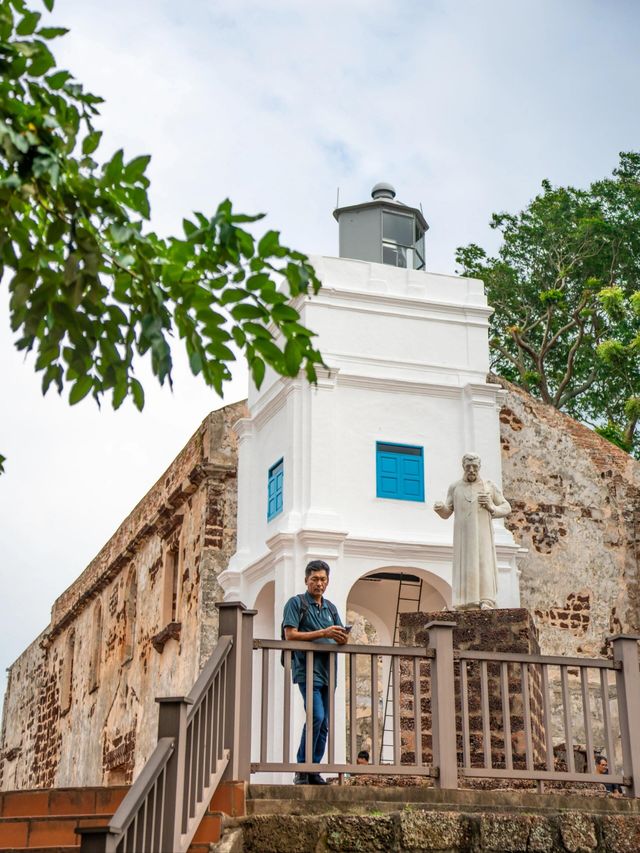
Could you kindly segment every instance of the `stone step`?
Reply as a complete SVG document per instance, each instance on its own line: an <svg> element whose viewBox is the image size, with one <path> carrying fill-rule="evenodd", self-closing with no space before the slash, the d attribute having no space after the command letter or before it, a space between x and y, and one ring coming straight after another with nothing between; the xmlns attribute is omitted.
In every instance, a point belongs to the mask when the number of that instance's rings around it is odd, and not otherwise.
<svg viewBox="0 0 640 853"><path fill-rule="evenodd" d="M640 815L640 799L610 797L603 792L587 789L579 793L574 791L539 794L533 791L464 789L442 790L424 786L329 785L325 786L249 785L246 806L248 815L259 814L294 813L352 812L365 813L373 811L390 812L410 805L431 810L461 810L469 812L511 811L541 814L568 811L583 811Z"/></svg>
<svg viewBox="0 0 640 853"><path fill-rule="evenodd" d="M0 793L0 851L24 851L45 850L50 852L74 850L78 851L81 837L74 831L83 826L106 826L128 790L128 786L115 788L96 788L16 791ZM244 783L225 783L218 789L194 836L188 853L208 853L210 845L220 839L223 824L227 816L242 816L245 810Z"/></svg>
<svg viewBox="0 0 640 853"><path fill-rule="evenodd" d="M0 850L18 850L38 848L61 848L69 847L77 849L80 843L80 838L76 833L76 828L91 826L102 826L108 821L109 817L100 815L84 815L82 816L66 816L6 817L0 818Z"/></svg>
<svg viewBox="0 0 640 853"><path fill-rule="evenodd" d="M13 848L12 848L10 853L78 853L79 848L76 846L48 846L44 847Z"/></svg>

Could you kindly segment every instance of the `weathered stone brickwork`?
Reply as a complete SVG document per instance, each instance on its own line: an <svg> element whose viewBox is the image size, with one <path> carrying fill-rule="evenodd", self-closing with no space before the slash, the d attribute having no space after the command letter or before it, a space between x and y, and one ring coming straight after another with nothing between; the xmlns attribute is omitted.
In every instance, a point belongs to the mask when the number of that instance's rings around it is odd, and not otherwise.
<svg viewBox="0 0 640 853"><path fill-rule="evenodd" d="M237 449L233 424L247 413L244 402L226 407L209 415L187 445L78 579L53 603L51 624L11 667L5 702L0 750L0 790L128 783L143 765L155 745L158 712L155 696L186 694L215 644L218 624L215 603L223 598L217 579L235 549Z"/></svg>
<svg viewBox="0 0 640 853"><path fill-rule="evenodd" d="M577 797L538 797L534 804L531 797L505 796L499 805L466 790L463 803L434 800L427 805L397 802L386 800L364 802L357 797L358 788L345 789L351 800L337 799L333 787L316 798L309 794L307 800L295 802L295 811L287 809L283 800L279 811L254 813L228 823L219 842L211 846L212 853L240 850L252 853L354 853L358 851L380 851L384 853L636 853L640 848L640 818L635 807L622 811L612 799L600 802ZM274 803L279 794L273 789Z"/></svg>
<svg viewBox="0 0 640 853"><path fill-rule="evenodd" d="M525 655L539 654L537 632L529 612L524 609L503 609L499 610L475 610L401 614L401 645L428 647L428 633L424 628L432 621L456 622L453 632L453 647L457 652L476 651L518 653ZM525 769L526 765L526 747L523 696L523 677L527 684L532 738L531 753L533 762L540 766L544 760L544 737L541 712L542 696L539 669L531 668L524 675L519 664L507 664L505 672L508 701L513 767ZM480 664L474 661L466 661L466 680L470 766L484 767L485 757L484 728ZM501 674L501 664L488 663L486 683L491 741L488 747L493 767L506 767ZM415 735L413 666L404 660L401 666L401 715L400 722L403 761L415 761L416 740ZM420 671L422 760L429 765L432 760L431 676L429 663L424 663ZM463 762L463 736L460 677L461 664L458 660L454 666L457 743L459 762Z"/></svg>
<svg viewBox="0 0 640 853"><path fill-rule="evenodd" d="M640 629L640 594L638 560L640 549L640 463L575 420L540 402L501 379L491 377L506 389L506 398L500 413L504 494L514 510L505 522L517 541L529 551L521 560L521 604L535 614L542 653L599 656L606 653L603 640L608 634L621 631L636 632Z"/></svg>

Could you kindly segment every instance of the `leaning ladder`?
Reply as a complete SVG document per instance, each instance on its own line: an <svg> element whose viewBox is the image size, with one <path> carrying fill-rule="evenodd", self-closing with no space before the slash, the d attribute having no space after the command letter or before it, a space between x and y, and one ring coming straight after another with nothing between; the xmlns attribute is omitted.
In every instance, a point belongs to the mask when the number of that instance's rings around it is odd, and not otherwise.
<svg viewBox="0 0 640 853"><path fill-rule="evenodd" d="M418 612L420 605L422 590L422 580L413 578L409 579L401 573L398 588L398 592L393 639L393 646L399 646L400 618L400 613ZM389 670L384 710L384 716L380 749L380 763L393 763L393 733L394 729L393 686L393 673L391 665Z"/></svg>

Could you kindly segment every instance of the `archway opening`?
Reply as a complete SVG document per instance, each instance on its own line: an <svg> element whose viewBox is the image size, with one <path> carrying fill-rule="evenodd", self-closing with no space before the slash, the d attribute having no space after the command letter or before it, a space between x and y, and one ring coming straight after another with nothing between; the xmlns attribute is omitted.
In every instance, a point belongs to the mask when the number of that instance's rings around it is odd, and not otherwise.
<svg viewBox="0 0 640 853"><path fill-rule="evenodd" d="M256 597L254 607L257 612L254 618L254 636L259 637L276 637L274 631L276 627L274 623L275 619L274 613L275 609L275 585L274 581L268 581L261 589Z"/></svg>
<svg viewBox="0 0 640 853"><path fill-rule="evenodd" d="M434 612L445 610L451 599L451 589L441 578L421 569L388 566L375 569L362 576L352 587L347 598L347 617L352 625L352 642L383 646L398 646L403 644L400 620L403 613ZM360 749L365 749L382 763L393 763L394 745L394 717L400 710L394 706L394 686L390 655L380 655L376 667L371 666L371 658L357 659L355 671L356 715L356 742ZM347 690L351 689L349 672L347 678ZM377 715L377 725L374 729L374 720ZM399 684L395 692L398 696Z"/></svg>

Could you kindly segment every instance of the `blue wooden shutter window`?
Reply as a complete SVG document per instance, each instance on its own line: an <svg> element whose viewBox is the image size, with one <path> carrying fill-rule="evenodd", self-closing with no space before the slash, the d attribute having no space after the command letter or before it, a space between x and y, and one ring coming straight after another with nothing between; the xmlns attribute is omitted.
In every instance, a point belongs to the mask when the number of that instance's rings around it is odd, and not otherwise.
<svg viewBox="0 0 640 853"><path fill-rule="evenodd" d="M268 476L268 496L267 519L270 520L281 512L283 508L283 478L284 474L283 463L283 458L269 469Z"/></svg>
<svg viewBox="0 0 640 853"><path fill-rule="evenodd" d="M424 456L422 447L376 442L376 484L378 497L414 501L424 501Z"/></svg>

